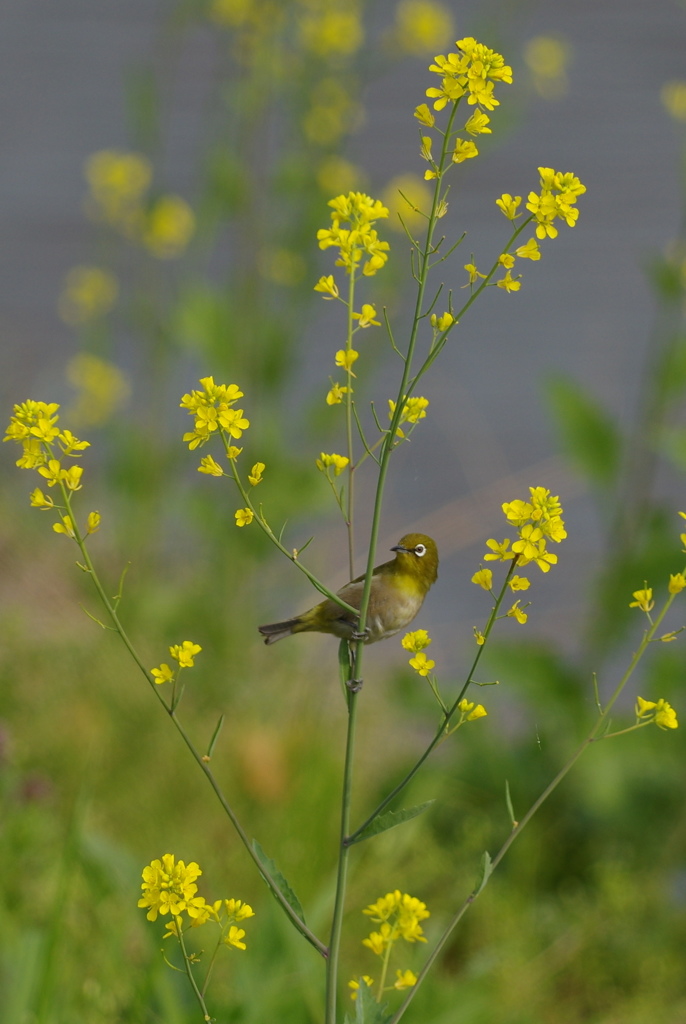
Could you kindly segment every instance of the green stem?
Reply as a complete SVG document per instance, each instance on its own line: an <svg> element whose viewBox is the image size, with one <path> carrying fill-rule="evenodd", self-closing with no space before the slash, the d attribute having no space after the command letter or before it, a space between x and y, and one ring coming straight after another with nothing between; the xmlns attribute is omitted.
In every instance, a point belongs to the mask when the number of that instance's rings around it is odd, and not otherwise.
<svg viewBox="0 0 686 1024"><path fill-rule="evenodd" d="M61 484L67 511L74 525L75 539L81 553L87 571L116 631L136 664L141 671L156 697L170 718L194 759L208 780L226 814L229 818L250 857L284 911L296 928L317 950L323 956L327 955L326 947L303 922L280 891L276 883L258 858L247 835L209 767L193 744L190 738L176 716L174 709L167 705L156 684L143 663L127 634L97 574L86 546L74 522L69 494Z"/></svg>
<svg viewBox="0 0 686 1024"><path fill-rule="evenodd" d="M203 996L199 989L194 976L189 958L186 950L181 927L179 921L177 921L177 932L182 953L185 971L197 1000L200 1006L204 1016L203 1018L205 1022L210 1021L213 1019L209 1013L205 1004Z"/></svg>
<svg viewBox="0 0 686 1024"><path fill-rule="evenodd" d="M501 265L497 259L485 277L460 309L454 313L455 323L443 333L432 347L410 384L408 393L412 393L420 379L425 374L444 348L450 333L458 324L475 301L490 284L492 278ZM524 229L535 218L531 215L514 230L503 252L509 252L514 242Z"/></svg>
<svg viewBox="0 0 686 1024"><path fill-rule="evenodd" d="M419 323L421 319L427 278L440 199L441 178L439 173L434 191L431 210L428 220L425 246L422 252L414 314L395 407L388 432L382 444L374 503L364 587L359 610L359 631L364 632L371 591L372 577L380 526L383 498L388 471L390 456L396 444L396 434L404 409L413 358L417 341ZM439 166L441 172L446 162L450 132L458 107L457 102L452 109L443 142ZM359 641L356 646L354 658L356 678L361 679L361 672L363 641Z"/></svg>
<svg viewBox="0 0 686 1024"><path fill-rule="evenodd" d="M338 962L339 958L346 889L349 854L349 847L345 840L349 829L357 703L358 693L348 691L348 722L341 806L340 839L334 906L328 956L326 967L326 1009L325 1024L336 1024ZM348 641L340 641L347 646Z"/></svg>
<svg viewBox="0 0 686 1024"><path fill-rule="evenodd" d="M259 526L272 543L291 561L296 565L318 591L335 602L341 607L357 616L358 610L341 599L339 595L329 589L311 572L298 559L296 553L287 549L273 532L259 510L255 508L241 480L236 467L235 460L231 459L230 462L233 478L247 507L251 509ZM228 453L229 442L222 431L221 437Z"/></svg>
<svg viewBox="0 0 686 1024"><path fill-rule="evenodd" d="M640 722L621 730L611 733L607 733L602 736L594 738L596 742L600 740L605 740L629 733L653 724L653 719L648 719L650 720Z"/></svg>
<svg viewBox="0 0 686 1024"><path fill-rule="evenodd" d="M590 745L598 739L598 735L607 719L611 710L623 691L670 607L675 595L670 595L655 622L645 634L628 667L618 683L605 708L584 740L522 818L515 826L491 862L488 878L501 862L516 839L529 823L535 814L559 785ZM387 1024L396 1024L402 1017L412 1001L418 989L453 931L466 912L485 888L485 882L469 895L458 909L441 935L419 974L416 985L409 991L402 1005Z"/></svg>
<svg viewBox="0 0 686 1024"><path fill-rule="evenodd" d="M392 949L393 939L389 939L382 963L382 969L379 984L377 1000L377 1003L380 1003L386 986L386 981Z"/></svg>
<svg viewBox="0 0 686 1024"><path fill-rule="evenodd" d="M355 470L353 444L353 435L352 384L353 376L351 367L347 368L346 417L346 429L347 455L349 460L348 471L347 517L346 521L348 540L349 577L352 581L355 574L354 567L354 476ZM356 267L354 262L350 269L347 311L347 327L346 352L349 353L352 348L354 322L353 318L355 287L355 273Z"/></svg>
<svg viewBox="0 0 686 1024"><path fill-rule="evenodd" d="M201 991L203 997L205 996L209 983L210 978L216 959L219 950L222 944L222 937L220 932L220 936L217 942L213 953L207 968Z"/></svg>
<svg viewBox="0 0 686 1024"><path fill-rule="evenodd" d="M411 781L436 747L446 735L447 728L467 690L473 681L473 677L487 643L489 636L497 618L498 612L506 592L509 581L517 564L517 559L513 558L500 592L491 611L487 624L484 630L484 643L479 645L465 682L451 706L445 713L442 721L434 737L417 761L403 778L377 806L367 818L346 840L351 845L356 839Z"/></svg>

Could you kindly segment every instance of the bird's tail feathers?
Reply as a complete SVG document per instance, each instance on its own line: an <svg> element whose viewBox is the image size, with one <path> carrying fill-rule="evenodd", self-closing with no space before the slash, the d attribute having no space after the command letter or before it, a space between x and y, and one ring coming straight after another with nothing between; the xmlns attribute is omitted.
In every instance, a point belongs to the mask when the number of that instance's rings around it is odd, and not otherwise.
<svg viewBox="0 0 686 1024"><path fill-rule="evenodd" d="M283 639L299 631L298 627L301 622L300 616L291 619L276 623L259 626L258 630L265 638L264 642L268 645Z"/></svg>

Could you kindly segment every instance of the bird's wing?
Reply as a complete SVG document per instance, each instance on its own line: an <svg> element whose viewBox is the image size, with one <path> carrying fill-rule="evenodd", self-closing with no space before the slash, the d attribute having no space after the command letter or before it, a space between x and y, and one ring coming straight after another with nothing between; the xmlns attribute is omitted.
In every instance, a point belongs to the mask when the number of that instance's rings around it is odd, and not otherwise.
<svg viewBox="0 0 686 1024"><path fill-rule="evenodd" d="M385 572L393 565L395 560L390 561L375 567L372 574L374 576ZM348 587L365 581L366 574L362 574L353 580L338 592L340 596L343 596L342 590L344 590Z"/></svg>

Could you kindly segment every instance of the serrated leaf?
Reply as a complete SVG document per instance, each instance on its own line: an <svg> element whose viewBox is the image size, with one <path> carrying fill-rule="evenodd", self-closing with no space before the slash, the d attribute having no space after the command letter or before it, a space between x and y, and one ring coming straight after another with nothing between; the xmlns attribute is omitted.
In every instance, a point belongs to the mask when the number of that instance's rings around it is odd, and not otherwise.
<svg viewBox="0 0 686 1024"><path fill-rule="evenodd" d="M350 845L365 840L399 825L421 814L429 808L436 800L431 800L411 808L387 812L377 817L358 835L352 840Z"/></svg>
<svg viewBox="0 0 686 1024"><path fill-rule="evenodd" d="M564 378L556 378L548 382L547 393L551 410L559 428L563 447L566 453L594 484L607 487L615 481L619 470L622 443L619 430L602 405L589 395L576 383Z"/></svg>
<svg viewBox="0 0 686 1024"><path fill-rule="evenodd" d="M480 879L477 886L474 891L474 896L478 896L483 890L488 882L489 879L492 872L492 863L491 858L488 852L484 851L481 863L481 872Z"/></svg>
<svg viewBox="0 0 686 1024"><path fill-rule="evenodd" d="M253 839L252 846L261 864L265 867L279 891L289 905L294 911L300 920L305 924L305 919L302 907L297 896L286 879L280 871L273 860L267 856L257 841Z"/></svg>

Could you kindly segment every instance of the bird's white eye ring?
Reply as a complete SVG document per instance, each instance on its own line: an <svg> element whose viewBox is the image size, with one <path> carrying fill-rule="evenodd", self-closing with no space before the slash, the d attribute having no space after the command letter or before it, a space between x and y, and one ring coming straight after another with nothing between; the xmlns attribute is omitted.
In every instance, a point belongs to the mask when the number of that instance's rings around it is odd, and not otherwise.
<svg viewBox="0 0 686 1024"><path fill-rule="evenodd" d="M415 554L420 557L424 556L426 552L426 546L420 543L416 545L414 549L413 549Z"/></svg>

